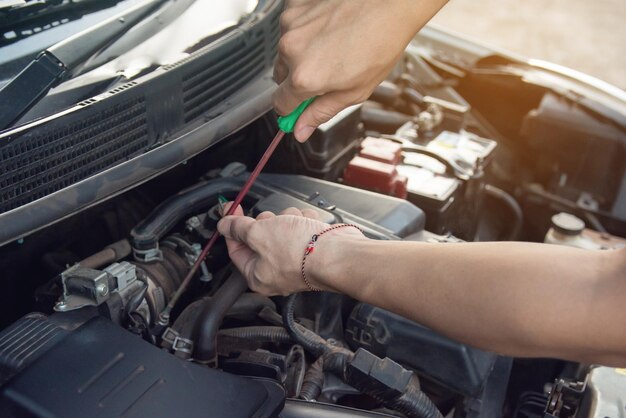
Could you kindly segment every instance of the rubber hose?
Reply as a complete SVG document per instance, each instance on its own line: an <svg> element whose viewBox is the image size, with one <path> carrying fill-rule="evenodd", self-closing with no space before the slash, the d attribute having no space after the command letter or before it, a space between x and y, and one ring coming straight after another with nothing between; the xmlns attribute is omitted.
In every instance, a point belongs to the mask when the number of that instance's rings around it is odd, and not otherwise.
<svg viewBox="0 0 626 418"><path fill-rule="evenodd" d="M292 343L293 339L283 327L267 326L249 326L247 327L232 328L219 331L219 335L233 337L261 342L284 343Z"/></svg>
<svg viewBox="0 0 626 418"><path fill-rule="evenodd" d="M244 277L235 269L231 275L218 290L213 297L205 302L201 313L197 321L196 326L195 338L196 346L194 353L194 357L197 361L205 363L213 362L216 358L217 353L216 344L216 339L219 328L227 312L239 297L247 288L247 283Z"/></svg>
<svg viewBox="0 0 626 418"><path fill-rule="evenodd" d="M418 389L418 384L410 384L405 393L396 399L388 402L384 402L387 406L394 410L402 413L410 418L443 418L443 416L435 405L422 391Z"/></svg>
<svg viewBox="0 0 626 418"><path fill-rule="evenodd" d="M268 298L262 295L254 293L243 293L228 311L225 316L235 316L247 314L258 314L265 306L275 311L277 306ZM192 303L185 308L178 317L172 326L182 337L189 339L193 337L194 329L204 305L210 297L206 297ZM275 327L282 330L283 334L291 341L293 341L284 328L280 327Z"/></svg>
<svg viewBox="0 0 626 418"><path fill-rule="evenodd" d="M319 357L329 349L325 340L315 333L296 323L294 318L295 304L298 296L298 292L287 297L286 301L283 307L283 324L289 333L298 344L302 345L304 349Z"/></svg>
<svg viewBox="0 0 626 418"><path fill-rule="evenodd" d="M112 244L82 260L78 263L82 267L96 269L112 263L128 256L131 252L130 243L125 238Z"/></svg>
<svg viewBox="0 0 626 418"><path fill-rule="evenodd" d="M211 298L206 297L195 301L186 307L180 314L172 325L172 329L178 332L180 337L188 339L192 338L198 318L205 304Z"/></svg>
<svg viewBox="0 0 626 418"><path fill-rule="evenodd" d="M489 184L487 184L484 189L487 195L488 195L499 200L509 207L514 217L514 222L509 235L508 240L514 241L518 239L523 225L523 213L519 204L510 194L499 188Z"/></svg>
<svg viewBox="0 0 626 418"><path fill-rule="evenodd" d="M412 116L406 114L391 110L380 109L368 103L364 103L361 110L361 118L366 128L370 130L375 130L384 133L393 133L402 125L412 120Z"/></svg>
<svg viewBox="0 0 626 418"><path fill-rule="evenodd" d="M172 228L185 217L202 210L216 201L219 194L232 193L237 193L241 187L241 183L233 179L217 179L211 181L198 184L184 190L169 198L159 205L142 221L132 229L131 234L133 248L137 250L148 250L158 245L158 241Z"/></svg>
<svg viewBox="0 0 626 418"><path fill-rule="evenodd" d="M228 312L227 316L257 315L262 309L266 307L276 312L276 305L272 300L265 296L255 293L244 293L238 298Z"/></svg>

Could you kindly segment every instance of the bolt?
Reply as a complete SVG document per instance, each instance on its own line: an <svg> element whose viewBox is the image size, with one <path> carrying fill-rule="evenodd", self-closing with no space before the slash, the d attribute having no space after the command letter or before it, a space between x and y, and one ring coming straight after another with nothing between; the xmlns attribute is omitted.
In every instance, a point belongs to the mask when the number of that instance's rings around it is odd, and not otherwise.
<svg viewBox="0 0 626 418"><path fill-rule="evenodd" d="M108 287L105 283L101 283L96 286L96 291L98 296L106 296L108 293Z"/></svg>
<svg viewBox="0 0 626 418"><path fill-rule="evenodd" d="M62 311L66 310L67 306L66 302L63 299L56 304L56 309L60 311Z"/></svg>
<svg viewBox="0 0 626 418"><path fill-rule="evenodd" d="M189 218L188 223L189 227L194 228L192 229L198 228L201 224L200 219L196 216L192 216L194 217Z"/></svg>

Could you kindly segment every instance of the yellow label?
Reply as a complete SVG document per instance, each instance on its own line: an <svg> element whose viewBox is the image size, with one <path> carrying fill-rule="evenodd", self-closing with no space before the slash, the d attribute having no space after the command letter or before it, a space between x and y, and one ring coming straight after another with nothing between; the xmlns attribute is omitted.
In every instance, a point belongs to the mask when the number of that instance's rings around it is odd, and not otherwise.
<svg viewBox="0 0 626 418"><path fill-rule="evenodd" d="M626 368L616 368L615 371L620 374L625 375L626 375Z"/></svg>

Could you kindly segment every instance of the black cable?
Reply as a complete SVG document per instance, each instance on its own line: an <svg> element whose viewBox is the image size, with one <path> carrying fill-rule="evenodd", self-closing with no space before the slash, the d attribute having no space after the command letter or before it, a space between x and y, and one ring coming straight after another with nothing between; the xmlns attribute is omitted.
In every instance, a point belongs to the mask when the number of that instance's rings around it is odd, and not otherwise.
<svg viewBox="0 0 626 418"><path fill-rule="evenodd" d="M295 322L294 314L295 308L295 303L298 296L298 292L287 297L286 301L283 307L283 325L296 342L304 347L304 349L312 353L313 353L317 358L329 350L327 341L315 333L300 325Z"/></svg>
<svg viewBox="0 0 626 418"><path fill-rule="evenodd" d="M503 190L495 186L488 184L486 184L484 189L487 195L499 200L506 205L510 209L514 219L509 235L508 240L513 241L519 239L523 224L523 213L521 207L515 198Z"/></svg>

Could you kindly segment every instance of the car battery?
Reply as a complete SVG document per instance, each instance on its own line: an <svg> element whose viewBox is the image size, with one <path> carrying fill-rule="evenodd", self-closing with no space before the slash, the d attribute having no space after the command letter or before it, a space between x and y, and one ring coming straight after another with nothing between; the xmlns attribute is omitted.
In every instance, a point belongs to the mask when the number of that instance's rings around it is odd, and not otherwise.
<svg viewBox="0 0 626 418"><path fill-rule="evenodd" d="M407 199L426 212L426 229L433 233L442 234L449 232L461 210L463 182L445 173L445 167L442 171L428 167L439 163L421 154L406 155L407 160L412 160L414 165L402 164L397 166L398 173L407 178Z"/></svg>
<svg viewBox="0 0 626 418"><path fill-rule="evenodd" d="M426 212L426 228L430 231L441 235L450 232L465 239L473 239L477 224L483 178L482 174L490 161L496 146L496 142L464 131L457 132L443 131L434 138L417 145L413 139L403 138L403 134L411 132L411 122L399 129L395 139L369 137L362 141L360 154L352 160L344 172L344 183L350 185L401 197L397 190L398 181L406 186L406 198Z"/></svg>

